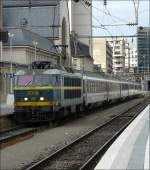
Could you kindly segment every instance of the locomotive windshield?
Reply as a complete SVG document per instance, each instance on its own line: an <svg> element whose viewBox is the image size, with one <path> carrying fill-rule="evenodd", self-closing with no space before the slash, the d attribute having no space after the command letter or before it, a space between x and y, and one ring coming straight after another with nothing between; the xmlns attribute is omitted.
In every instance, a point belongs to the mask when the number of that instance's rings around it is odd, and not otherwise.
<svg viewBox="0 0 150 170"><path fill-rule="evenodd" d="M19 75L21 76L17 76L15 83L17 86L31 86L33 82L33 76L31 75Z"/></svg>
<svg viewBox="0 0 150 170"><path fill-rule="evenodd" d="M48 75L35 75L34 78L34 85L37 86L46 86L50 85L50 76Z"/></svg>
<svg viewBox="0 0 150 170"><path fill-rule="evenodd" d="M38 74L40 75L22 75L16 76L15 81L15 85L20 87L35 86L48 86L52 84L50 81L50 75Z"/></svg>

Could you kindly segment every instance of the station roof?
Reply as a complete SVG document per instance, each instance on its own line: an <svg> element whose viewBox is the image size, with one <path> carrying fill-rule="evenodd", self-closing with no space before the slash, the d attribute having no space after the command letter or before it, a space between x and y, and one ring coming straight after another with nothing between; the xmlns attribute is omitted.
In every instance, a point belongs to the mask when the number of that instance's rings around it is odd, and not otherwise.
<svg viewBox="0 0 150 170"><path fill-rule="evenodd" d="M28 30L24 29L23 29L17 28L19 29L8 29L8 30L12 35L13 33L12 42L12 46L28 46L35 47L35 46L34 42L38 42L37 43L36 47L47 51L49 52L58 54L58 52L55 47L55 45L53 41L54 40L48 40L48 39L41 36ZM4 43L5 46L10 46L10 41L6 42L8 43Z"/></svg>

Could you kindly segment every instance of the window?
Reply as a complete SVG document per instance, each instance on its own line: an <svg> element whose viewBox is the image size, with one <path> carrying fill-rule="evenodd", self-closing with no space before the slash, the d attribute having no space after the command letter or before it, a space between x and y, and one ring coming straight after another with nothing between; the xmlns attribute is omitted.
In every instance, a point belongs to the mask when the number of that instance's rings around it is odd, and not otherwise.
<svg viewBox="0 0 150 170"><path fill-rule="evenodd" d="M77 98L81 97L81 90L83 89L73 88L72 90L72 87L81 87L81 80L80 78L68 77L64 77L64 86L68 88L64 89L64 99L70 99Z"/></svg>
<svg viewBox="0 0 150 170"><path fill-rule="evenodd" d="M122 90L128 90L128 84L122 84Z"/></svg>
<svg viewBox="0 0 150 170"><path fill-rule="evenodd" d="M120 89L120 85L118 83L110 82L109 85L109 90L112 91L119 91Z"/></svg>
<svg viewBox="0 0 150 170"><path fill-rule="evenodd" d="M120 54L120 51L115 51L115 54Z"/></svg>
<svg viewBox="0 0 150 170"><path fill-rule="evenodd" d="M51 76L42 74L40 75L35 75L34 78L34 85L39 86L46 86L50 85L50 77Z"/></svg>
<svg viewBox="0 0 150 170"><path fill-rule="evenodd" d="M19 76L16 76L16 85L19 86L31 86L33 82L33 76L31 75L23 75Z"/></svg>

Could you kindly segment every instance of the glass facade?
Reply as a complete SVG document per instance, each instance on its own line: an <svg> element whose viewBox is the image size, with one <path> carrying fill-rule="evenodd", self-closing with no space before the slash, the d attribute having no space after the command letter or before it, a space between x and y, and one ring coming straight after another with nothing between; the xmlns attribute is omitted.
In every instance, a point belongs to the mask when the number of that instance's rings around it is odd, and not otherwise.
<svg viewBox="0 0 150 170"><path fill-rule="evenodd" d="M138 55L138 67L139 73L149 73L150 71L150 28L148 27L139 27L138 30L137 35L138 35L137 39Z"/></svg>

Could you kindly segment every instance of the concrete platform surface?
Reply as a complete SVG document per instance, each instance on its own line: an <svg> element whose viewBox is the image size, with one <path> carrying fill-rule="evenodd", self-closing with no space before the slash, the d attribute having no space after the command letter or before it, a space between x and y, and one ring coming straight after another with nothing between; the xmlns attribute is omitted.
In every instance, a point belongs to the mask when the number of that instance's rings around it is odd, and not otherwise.
<svg viewBox="0 0 150 170"><path fill-rule="evenodd" d="M149 120L150 116L150 105L143 110L140 114L124 131L115 141L107 151L102 158L95 168L94 170L101 170L105 169L105 170L109 169L109 170L113 169L124 170L122 169L135 170L141 170L143 169L148 170L150 169L149 162L149 153L150 155L149 146L149 138L150 134L149 130L150 124Z"/></svg>

